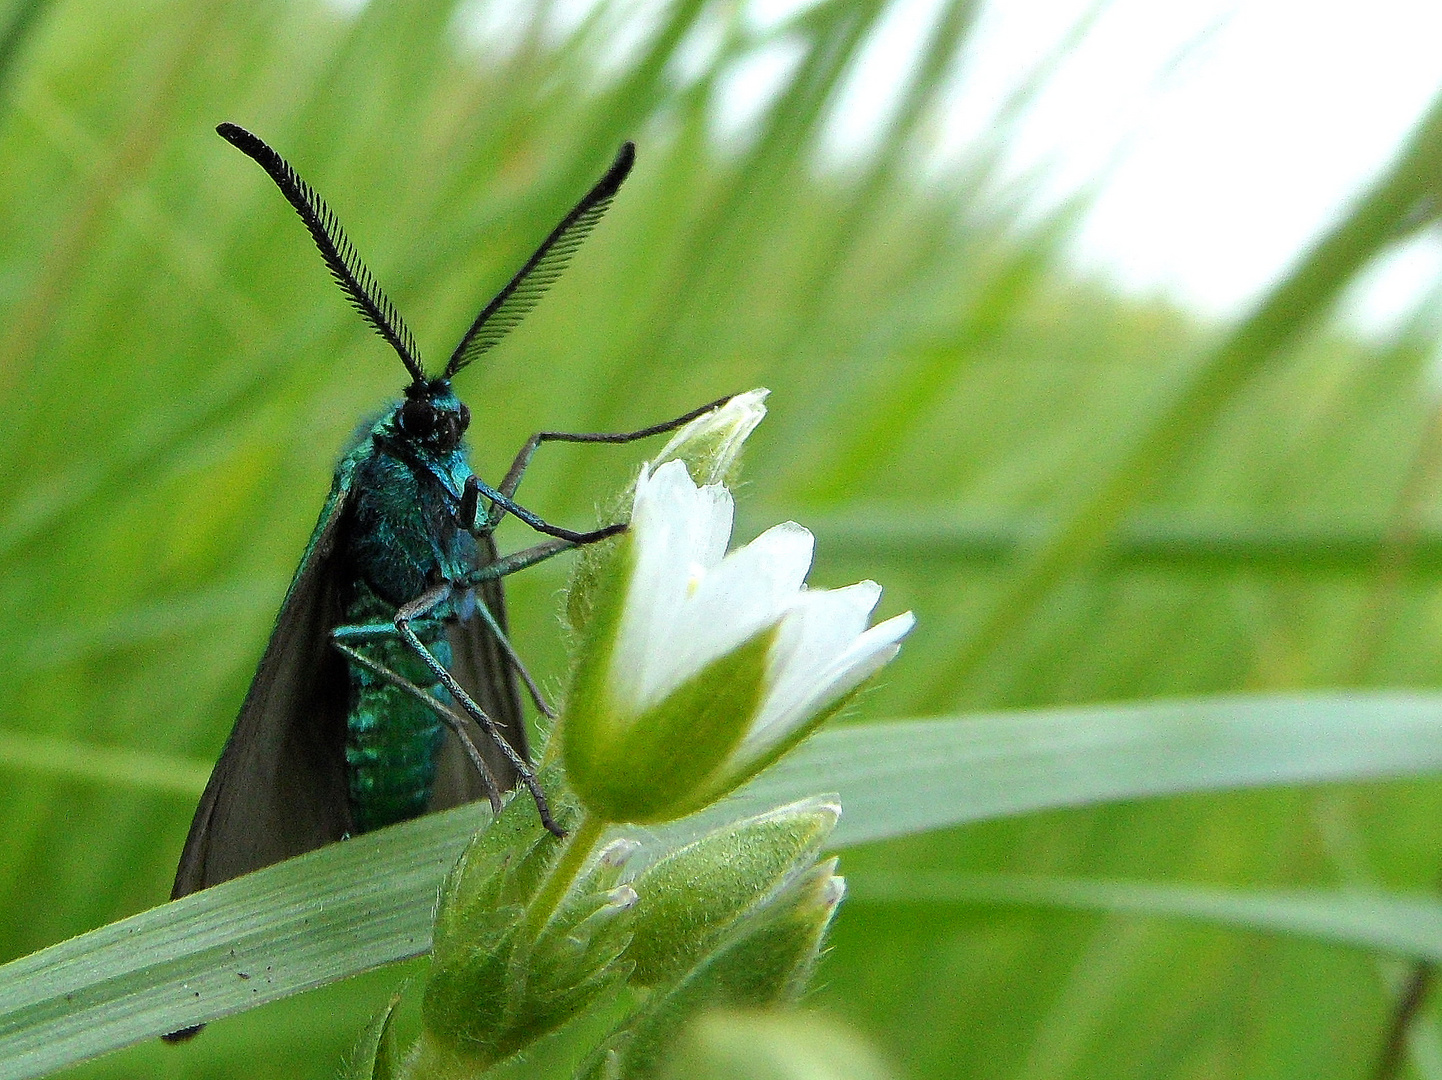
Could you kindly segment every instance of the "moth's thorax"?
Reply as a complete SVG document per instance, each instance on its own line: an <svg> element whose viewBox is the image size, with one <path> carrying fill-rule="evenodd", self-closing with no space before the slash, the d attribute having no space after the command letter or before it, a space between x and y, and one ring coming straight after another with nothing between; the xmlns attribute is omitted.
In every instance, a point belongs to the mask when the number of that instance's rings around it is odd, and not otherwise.
<svg viewBox="0 0 1442 1080"><path fill-rule="evenodd" d="M474 567L478 551L474 538L459 525L458 513L467 478L471 475L464 444L442 453L384 437L385 421L381 421L368 447L362 447L347 460L351 470L351 518L348 543L352 572L385 601L397 607L418 597L437 580L458 578Z"/></svg>

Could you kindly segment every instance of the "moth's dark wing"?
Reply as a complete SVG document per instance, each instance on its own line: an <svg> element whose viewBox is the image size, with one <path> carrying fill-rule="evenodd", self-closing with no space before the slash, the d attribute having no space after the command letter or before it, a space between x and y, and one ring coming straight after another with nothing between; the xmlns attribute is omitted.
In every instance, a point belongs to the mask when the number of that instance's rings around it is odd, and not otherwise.
<svg viewBox="0 0 1442 1080"><path fill-rule="evenodd" d="M449 631L453 675L487 715L491 717L512 747L527 761L530 756L516 674L499 643L478 615L452 624ZM439 810L487 797L484 784L454 733L448 733L439 763L430 809ZM466 729L504 792L514 786L517 776L509 761L477 725L468 721ZM502 628L507 628L503 589L500 580L486 581L478 588L478 598L484 602ZM494 561L498 552L491 537L479 538L481 566Z"/></svg>
<svg viewBox="0 0 1442 1080"><path fill-rule="evenodd" d="M344 751L348 683L344 658L331 644L330 631L342 621L338 547L346 506L344 487L332 493L277 618L275 627L234 727L201 798L177 869L173 899L341 839L351 830Z"/></svg>

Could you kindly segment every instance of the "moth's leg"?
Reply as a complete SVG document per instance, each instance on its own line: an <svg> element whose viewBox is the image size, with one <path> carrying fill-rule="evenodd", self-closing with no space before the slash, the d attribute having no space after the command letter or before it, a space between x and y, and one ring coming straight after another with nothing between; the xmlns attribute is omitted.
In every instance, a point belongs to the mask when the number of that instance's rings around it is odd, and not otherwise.
<svg viewBox="0 0 1442 1080"><path fill-rule="evenodd" d="M530 765L500 734L494 722L474 701L445 666L416 635L410 625L412 620L422 617L450 598L454 590L450 583L444 581L398 610L394 622L394 630L426 665L461 707L497 745L510 762L535 802L543 825L556 836L564 837L565 833L552 818L547 801Z"/></svg>
<svg viewBox="0 0 1442 1080"><path fill-rule="evenodd" d="M497 559L467 574L458 584L463 588L472 588L486 581L497 580L550 558L575 546L571 541L551 539L533 546ZM476 600L477 610L514 668L520 675L539 711L552 720L557 715L547 702L516 650L483 599L477 595Z"/></svg>
<svg viewBox="0 0 1442 1080"><path fill-rule="evenodd" d="M592 543L615 535L625 530L627 523L617 523L594 530L579 532L550 524L471 474L467 479L458 516L460 524L473 534L482 535L492 532L507 511L538 532L566 541L573 545ZM491 510L482 515L479 504L482 496L491 503Z"/></svg>
<svg viewBox="0 0 1442 1080"><path fill-rule="evenodd" d="M671 420L631 432L619 433L572 433L553 431L537 432L530 437L517 455L497 490L508 498L513 496L534 454L542 443L555 441L612 444L623 444L674 430L699 417L722 406L736 395L728 395Z"/></svg>
<svg viewBox="0 0 1442 1080"><path fill-rule="evenodd" d="M357 639L362 635L346 632L358 630L384 629L387 635L393 637L395 632L394 627L384 623L379 627L342 627L333 632L333 645L354 662L419 700L438 715L442 721L457 737L480 776L493 812L499 813L502 806L498 783L464 727L464 719L425 690L406 678L344 643L343 638Z"/></svg>
<svg viewBox="0 0 1442 1080"><path fill-rule="evenodd" d="M558 539L551 539L499 558L466 574L457 581L456 586L460 588L471 587L486 581L497 580L544 561L554 556L577 546L574 542Z"/></svg>
<svg viewBox="0 0 1442 1080"><path fill-rule="evenodd" d="M509 511L538 532L585 544L616 535L624 526L610 525L592 532L573 532L546 523L512 500L532 459L543 443L628 443L672 431L726 404L736 395L730 394L670 420L634 431L536 431L516 455L499 487L492 487L473 476L468 478L460 502L460 527L479 534L493 532ZM490 508L483 517L480 511L480 495L490 500Z"/></svg>
<svg viewBox="0 0 1442 1080"><path fill-rule="evenodd" d="M552 721L556 718L556 713L548 703L513 645L482 597L478 595L475 599L476 611L486 625L505 654L508 661L520 676L538 710Z"/></svg>

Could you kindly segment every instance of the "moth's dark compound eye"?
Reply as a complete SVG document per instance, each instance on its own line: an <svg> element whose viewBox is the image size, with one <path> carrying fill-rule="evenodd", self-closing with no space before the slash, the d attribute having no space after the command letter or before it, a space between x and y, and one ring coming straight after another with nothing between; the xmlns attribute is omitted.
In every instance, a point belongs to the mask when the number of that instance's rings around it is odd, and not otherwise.
<svg viewBox="0 0 1442 1080"><path fill-rule="evenodd" d="M400 426L405 433L424 442L430 440L435 434L437 418L435 407L429 402L419 399L409 399L403 404L400 414Z"/></svg>
<svg viewBox="0 0 1442 1080"><path fill-rule="evenodd" d="M399 418L399 427L403 433L429 449L448 453L459 446L469 421L469 410L462 404L458 410L447 407L437 407L435 403L425 398L417 397L405 401L401 407Z"/></svg>
<svg viewBox="0 0 1442 1080"><path fill-rule="evenodd" d="M447 410L438 414L436 421L436 430L433 437L433 442L437 449L448 452L455 449L459 444L465 429L464 417L456 412Z"/></svg>

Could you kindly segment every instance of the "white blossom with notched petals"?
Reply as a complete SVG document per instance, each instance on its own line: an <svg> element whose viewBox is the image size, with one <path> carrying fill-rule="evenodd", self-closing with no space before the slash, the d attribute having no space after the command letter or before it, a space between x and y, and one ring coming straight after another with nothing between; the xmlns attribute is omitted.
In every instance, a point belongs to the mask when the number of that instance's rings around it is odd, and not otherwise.
<svg viewBox="0 0 1442 1080"><path fill-rule="evenodd" d="M701 694L711 717L716 716L717 696L732 693L739 701L734 740L697 791L679 793L674 807L689 809L713 800L754 774L832 712L859 685L893 658L915 621L909 611L867 629L882 589L870 580L837 590L809 589L805 584L815 546L811 532L790 521L771 528L743 547L727 554L733 519L733 498L721 484L695 485L681 461L668 461L640 475L627 542L631 545L629 575L609 645L604 676L607 723L619 743L612 768L647 759L647 754L623 750L628 724L663 715L678 690L695 686L741 647L768 637L764 661L755 672L760 691L738 694L734 681L718 683L715 695ZM647 778L648 790L664 791L666 776ZM585 776L577 787L585 801ZM568 716L566 725L586 721Z"/></svg>

